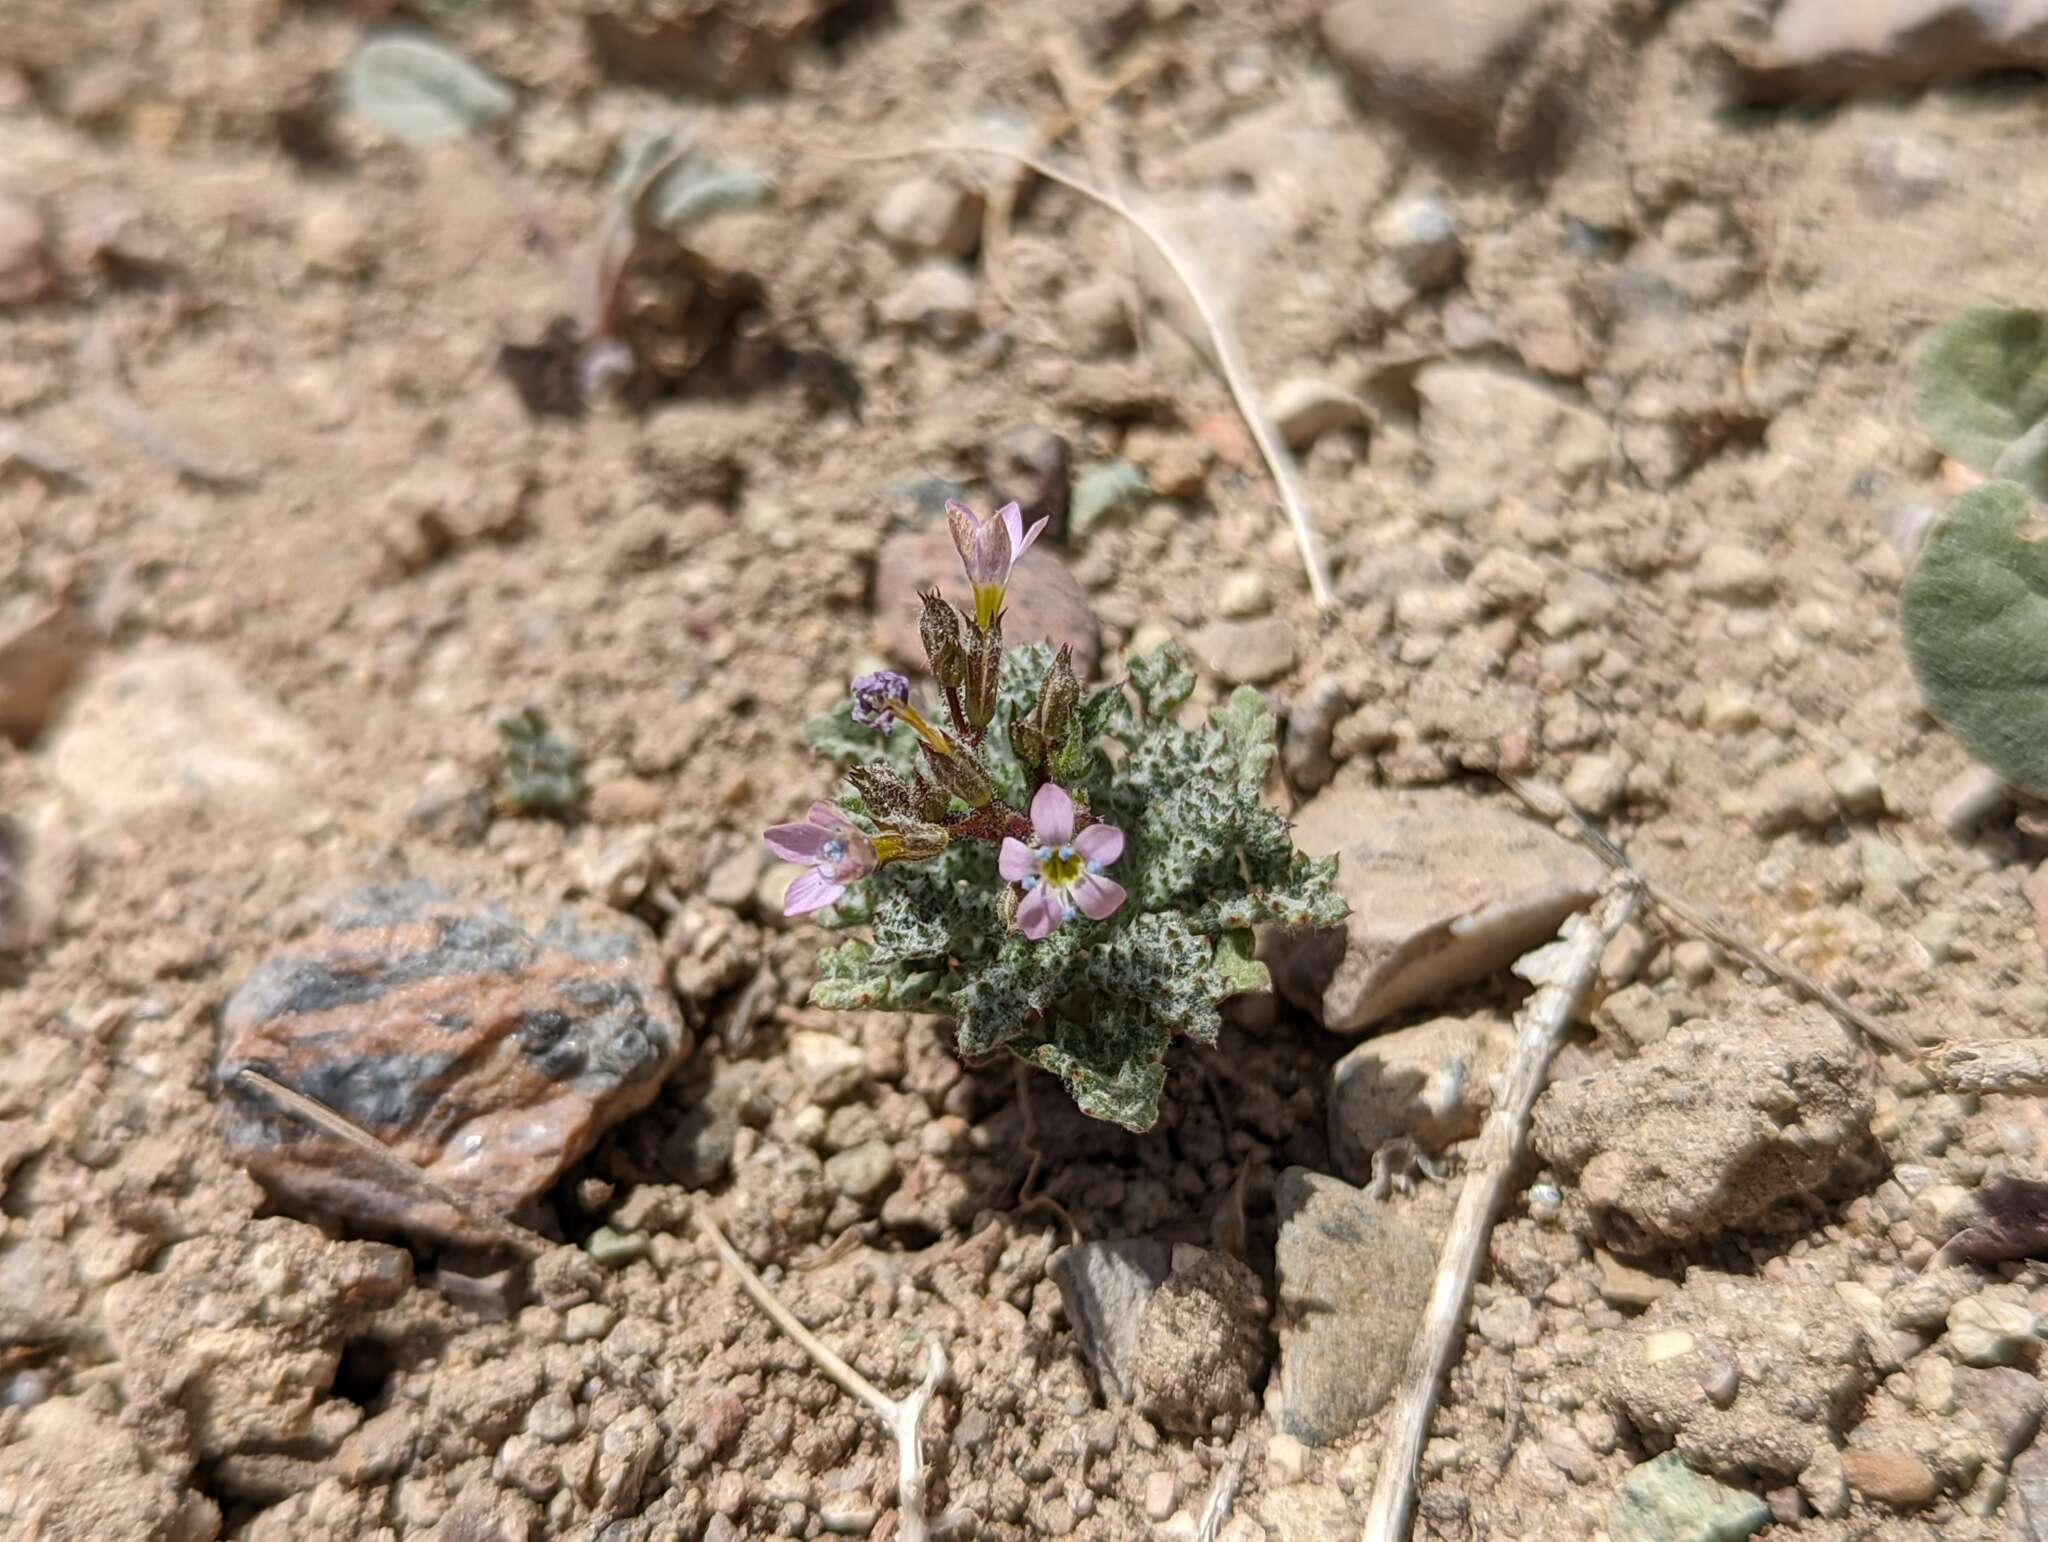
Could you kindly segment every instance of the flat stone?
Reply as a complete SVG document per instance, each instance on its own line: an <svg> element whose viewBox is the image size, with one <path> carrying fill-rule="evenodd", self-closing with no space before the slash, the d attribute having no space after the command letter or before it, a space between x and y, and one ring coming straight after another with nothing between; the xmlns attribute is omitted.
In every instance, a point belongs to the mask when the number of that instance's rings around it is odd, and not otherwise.
<svg viewBox="0 0 2048 1542"><path fill-rule="evenodd" d="M1281 1431L1316 1446L1343 1440L1387 1401L1399 1377L1432 1286L1437 1248L1433 1238L1392 1218L1368 1195L1336 1179L1298 1167L1283 1170L1276 1188L1279 1369L1267 1391L1268 1411Z"/></svg>
<svg viewBox="0 0 2048 1542"><path fill-rule="evenodd" d="M1732 601L1761 601L1769 599L1776 592L1779 576L1778 568L1762 554L1750 547L1735 542L1717 542L1706 546L1697 560L1694 577L1698 590L1708 597Z"/></svg>
<svg viewBox="0 0 2048 1542"><path fill-rule="evenodd" d="M2042 1336L2041 1318L2021 1304L1983 1296L1971 1296L1958 1301L1948 1314L1946 1341L1957 1358L1966 1366L1985 1367L2010 1365L2037 1347Z"/></svg>
<svg viewBox="0 0 2048 1542"><path fill-rule="evenodd" d="M1275 934L1266 939L1277 986L1288 999L1314 1012L1328 1030L1348 1034L1493 973L1555 935L1566 916L1592 902L1606 875L1594 854L1504 807L1452 790L1397 791L1347 786L1325 790L1296 814L1295 841L1311 856L1339 855L1337 887L1352 909L1344 928L1308 935Z"/></svg>
<svg viewBox="0 0 2048 1542"><path fill-rule="evenodd" d="M1609 1526L1610 1542L1739 1542L1762 1528L1771 1518L1769 1507L1759 1495L1692 1472L1674 1452L1634 1468L1616 1493Z"/></svg>
<svg viewBox="0 0 2048 1542"><path fill-rule="evenodd" d="M1537 1104L1532 1135L1533 1148L1567 1179L1575 1179L1573 1223L1625 1257L1668 1246L1683 1247L1754 1220L1785 1200L1823 1188L1852 1168L1866 1148L1876 1101L1871 1071L1859 1046L1834 1018L1819 1008L1797 1006L1768 1017L1690 1022L1672 1030L1637 1056L1596 1074L1553 1081Z"/></svg>
<svg viewBox="0 0 2048 1542"><path fill-rule="evenodd" d="M209 806L229 810L273 809L297 801L317 776L324 758L306 729L250 689L226 661L205 649L153 644L90 673L50 735L47 751L53 775L90 825L112 825Z"/></svg>
<svg viewBox="0 0 2048 1542"><path fill-rule="evenodd" d="M1095 1371L1105 1393L1121 1402L1129 1402L1133 1389L1133 1361L1144 1307L1172 1271L1173 1247L1165 1242L1132 1239L1109 1242L1091 1242L1060 1250L1047 1264L1084 1357Z"/></svg>
<svg viewBox="0 0 2048 1542"><path fill-rule="evenodd" d="M531 933L504 910L415 883L362 890L336 905L319 931L264 961L230 999L224 1013L217 1075L224 1086L245 1066L315 1099L488 1210L508 1214L547 1188L615 1122L651 1103L671 1068L694 1044L666 987L659 948L641 923L600 907L557 910ZM310 1208L367 1223L483 1242L451 1207L393 1183L349 1149L252 1095L230 1095L221 1102L228 1148L266 1187Z"/></svg>
<svg viewBox="0 0 2048 1542"><path fill-rule="evenodd" d="M1505 1067L1513 1036L1506 1024L1482 1019L1440 1017L1415 1026L1372 1037L1345 1055L1333 1069L1329 1114L1329 1144L1339 1172L1351 1182L1363 1185L1370 1179L1373 1153L1392 1140L1408 1139L1426 1153L1441 1153L1449 1144L1476 1135L1492 1103L1492 1080Z"/></svg>
<svg viewBox="0 0 2048 1542"><path fill-rule="evenodd" d="M1193 651L1205 670L1227 684L1263 684L1284 675L1293 668L1297 658L1294 628L1282 618L1272 617L1239 621L1219 619L1208 623L1190 640Z"/></svg>
<svg viewBox="0 0 2048 1542"><path fill-rule="evenodd" d="M895 662L922 677L928 669L918 630L919 590L935 588L957 604L967 602L968 589L949 529L942 523L920 532L895 536L883 544L876 562L874 609L882 629L881 644ZM1101 629L1087 595L1059 554L1038 542L1012 570L1003 629L1006 645L1044 641L1073 646L1076 671L1084 679L1092 677L1101 653Z"/></svg>

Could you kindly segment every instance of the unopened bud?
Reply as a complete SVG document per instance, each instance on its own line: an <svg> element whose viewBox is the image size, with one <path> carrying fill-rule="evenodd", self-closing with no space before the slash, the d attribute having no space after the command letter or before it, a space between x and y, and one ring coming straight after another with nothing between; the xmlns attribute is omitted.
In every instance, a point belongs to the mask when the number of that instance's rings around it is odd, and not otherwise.
<svg viewBox="0 0 2048 1542"><path fill-rule="evenodd" d="M1062 645L1048 668L1041 686L1036 713L1036 726L1048 758L1056 757L1064 749L1073 730L1080 697L1080 686L1072 666L1071 645Z"/></svg>
<svg viewBox="0 0 2048 1542"><path fill-rule="evenodd" d="M969 723L977 732L987 728L996 713L1002 654L1000 617L986 631L977 631L967 642L963 708Z"/></svg>
<svg viewBox="0 0 2048 1542"><path fill-rule="evenodd" d="M929 775L937 786L972 809L983 808L995 798L995 788L989 773L970 752L956 745L951 747L950 753L940 754L927 745L923 751Z"/></svg>
<svg viewBox="0 0 2048 1542"><path fill-rule="evenodd" d="M880 823L892 823L919 818L919 804L915 788L885 763L876 762L849 768L845 776L859 794L870 813Z"/></svg>
<svg viewBox="0 0 2048 1542"><path fill-rule="evenodd" d="M934 590L921 593L920 634L932 674L942 687L957 688L966 677L967 659L962 642L962 631L958 612Z"/></svg>

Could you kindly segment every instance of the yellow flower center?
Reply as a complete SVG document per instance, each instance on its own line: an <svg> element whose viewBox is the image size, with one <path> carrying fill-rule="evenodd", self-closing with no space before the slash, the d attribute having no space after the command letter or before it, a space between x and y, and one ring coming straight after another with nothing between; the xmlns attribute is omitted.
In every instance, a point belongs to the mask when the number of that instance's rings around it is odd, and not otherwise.
<svg viewBox="0 0 2048 1542"><path fill-rule="evenodd" d="M1040 859L1039 871L1042 881L1057 888L1065 888L1073 886L1085 872L1085 861L1074 847L1070 845L1047 850Z"/></svg>

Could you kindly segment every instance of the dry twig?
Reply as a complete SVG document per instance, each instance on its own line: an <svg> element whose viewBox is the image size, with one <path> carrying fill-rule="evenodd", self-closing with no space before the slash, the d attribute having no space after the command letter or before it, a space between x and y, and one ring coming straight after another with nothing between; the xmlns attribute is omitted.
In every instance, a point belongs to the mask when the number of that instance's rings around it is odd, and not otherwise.
<svg viewBox="0 0 2048 1542"><path fill-rule="evenodd" d="M1592 913L1568 917L1558 940L1517 965L1539 987L1518 1016L1515 1041L1498 1100L1482 1133L1439 1258L1432 1291L1399 1385L1365 1528L1365 1542L1404 1542L1412 1516L1420 1461L1442 1380L1451 1363L1493 1223L1524 1153L1533 1106L1545 1083L1552 1058L1564 1038L1608 944L1637 911L1643 894L1637 883L1618 873Z"/></svg>
<svg viewBox="0 0 2048 1542"><path fill-rule="evenodd" d="M1943 1089L1953 1093L2039 1095L2048 1094L2048 1039L1949 1043L1927 1052L1923 1067Z"/></svg>
<svg viewBox="0 0 2048 1542"><path fill-rule="evenodd" d="M862 162L890 161L936 154L991 155L1013 161L1045 179L1062 185L1124 219L1158 252L1189 297L1214 349L1218 369L1274 480L1297 545L1316 605L1328 611L1335 603L1329 577L1291 452L1287 449L1260 404L1235 335L1218 304L1198 280L1189 261L1165 232L1122 200L1030 153L992 144L933 142L900 151L849 155L842 158Z"/></svg>
<svg viewBox="0 0 2048 1542"><path fill-rule="evenodd" d="M446 1205L482 1234L525 1257L535 1257L551 1246L544 1238L480 1206L475 1200L448 1186L320 1102L250 1068L238 1070L229 1087L264 1099L290 1116L358 1152L382 1172Z"/></svg>
<svg viewBox="0 0 2048 1542"><path fill-rule="evenodd" d="M695 1216L696 1225L753 1300L773 1322L813 1359L831 1380L877 1415L897 1445L899 1534L906 1542L925 1542L929 1534L924 1513L925 1481L918 1425L923 1412L947 1372L944 1352L936 1339L926 1341L929 1354L926 1374L916 1389L900 1401L889 1398L824 1343L786 1308L727 1240L714 1221L700 1209Z"/></svg>
<svg viewBox="0 0 2048 1542"><path fill-rule="evenodd" d="M1657 908L1767 974L1821 1004L1871 1040L1914 1060L1925 1053L1903 1030L1884 1023L1795 966L1726 927L1693 902L1643 874L1615 844L1599 831L1555 790L1504 776L1502 780L1529 808L1547 821L1569 815L1583 841L1614 869L1630 875Z"/></svg>

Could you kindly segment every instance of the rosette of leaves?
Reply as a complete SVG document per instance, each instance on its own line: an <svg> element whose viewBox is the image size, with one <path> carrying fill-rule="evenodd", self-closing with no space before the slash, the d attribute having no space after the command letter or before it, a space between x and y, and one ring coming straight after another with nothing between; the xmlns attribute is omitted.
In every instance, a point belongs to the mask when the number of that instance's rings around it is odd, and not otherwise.
<svg viewBox="0 0 2048 1542"><path fill-rule="evenodd" d="M829 1008L925 1011L954 1016L960 1053L976 1061L1007 1053L1058 1074L1085 1113L1142 1132L1156 1123L1167 1051L1178 1037L1213 1047L1221 1030L1220 1003L1232 994L1268 988L1267 968L1252 956L1252 928L1261 924L1324 928L1342 922L1347 908L1334 889L1335 859L1313 860L1296 850L1287 821L1259 798L1275 750L1274 715L1258 692L1242 687L1195 728L1177 721L1195 678L1184 652L1171 644L1129 662L1127 680L1084 697L1077 740L1059 782L1090 811L1127 831L1127 847L1115 870L1131 900L1104 921L1075 920L1034 943L1006 925L993 847L960 841L933 861L887 865L840 903L831 923L868 928L868 939L846 942L824 954L811 1001ZM997 724L1028 721L1053 652L1039 644L1013 649L1003 659ZM1031 782L1002 731L990 735L983 752L1003 800L1027 803ZM811 741L829 753L854 747L843 724L814 723ZM857 821L867 815L857 793L839 801Z"/></svg>
<svg viewBox="0 0 2048 1542"><path fill-rule="evenodd" d="M2041 505L2048 492L2048 311L1984 308L1966 312L1936 334L1920 359L1915 381L1915 407L1924 425L1946 452L1991 479L1966 494L1930 528L1904 590L1902 631L1926 706L1971 752L2015 787L2037 795L2048 794L2048 517Z"/></svg>

